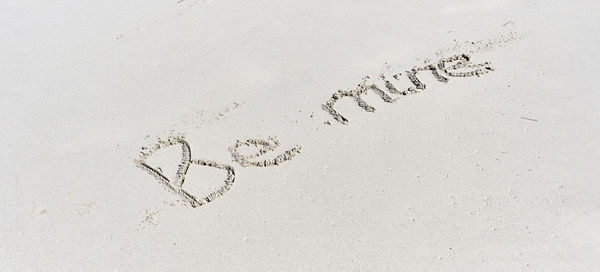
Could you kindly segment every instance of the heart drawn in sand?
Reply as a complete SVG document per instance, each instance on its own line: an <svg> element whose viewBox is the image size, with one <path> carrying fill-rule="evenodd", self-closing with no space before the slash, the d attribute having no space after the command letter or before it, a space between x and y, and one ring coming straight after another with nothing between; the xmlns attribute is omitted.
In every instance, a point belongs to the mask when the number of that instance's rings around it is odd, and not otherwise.
<svg viewBox="0 0 600 272"><path fill-rule="evenodd" d="M154 177L169 190L180 196L193 207L201 206L210 202L222 195L232 187L235 180L235 171L231 166L211 161L201 160L191 160L191 149L188 143L183 136L171 136L166 139L159 139L158 143L152 147L144 148L139 157L135 162L137 166L144 170ZM227 171L227 177L224 182L225 184L215 191L203 197L199 198L191 194L182 188L185 181L185 177L189 168L192 163L203 166L207 166L225 170ZM175 180L172 181L155 168L146 163L147 158L151 156L155 152L166 147L179 144L182 146L182 156L177 169Z"/></svg>

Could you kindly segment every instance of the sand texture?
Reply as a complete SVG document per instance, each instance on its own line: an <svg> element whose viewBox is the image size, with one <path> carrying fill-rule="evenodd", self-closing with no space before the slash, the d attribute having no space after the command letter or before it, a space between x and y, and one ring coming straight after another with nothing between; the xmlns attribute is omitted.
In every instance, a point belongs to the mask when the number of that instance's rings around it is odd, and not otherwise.
<svg viewBox="0 0 600 272"><path fill-rule="evenodd" d="M600 271L600 115L600 1L515 0L501 1L231 1L227 0L101 1L22 1L0 0L0 108L1 170L5 174L0 183L0 271L566 271Z"/></svg>

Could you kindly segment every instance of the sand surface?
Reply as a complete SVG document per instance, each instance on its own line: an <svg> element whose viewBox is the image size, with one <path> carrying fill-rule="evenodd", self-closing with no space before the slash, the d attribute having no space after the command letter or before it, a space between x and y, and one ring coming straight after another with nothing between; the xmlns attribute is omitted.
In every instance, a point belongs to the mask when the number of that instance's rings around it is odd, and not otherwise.
<svg viewBox="0 0 600 272"><path fill-rule="evenodd" d="M598 1L515 0L503 1L269 1L191 0L139 1L7 1L0 1L0 138L3 145L0 162L3 175L0 185L0 271L597 271L600 266L600 79L600 5Z"/></svg>

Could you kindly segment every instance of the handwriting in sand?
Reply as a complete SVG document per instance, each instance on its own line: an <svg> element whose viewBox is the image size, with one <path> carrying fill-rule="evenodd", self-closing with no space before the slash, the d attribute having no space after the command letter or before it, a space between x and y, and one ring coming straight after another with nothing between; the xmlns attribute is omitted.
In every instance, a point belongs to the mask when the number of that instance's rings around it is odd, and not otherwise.
<svg viewBox="0 0 600 272"><path fill-rule="evenodd" d="M229 165L208 160L192 159L191 148L183 136L171 136L166 139L161 139L153 146L142 148L139 158L135 160L136 165L153 176L168 190L180 196L183 201L193 207L201 206L213 201L227 192L233 186L235 179L235 169ZM361 83L354 90L340 90L336 92L322 105L322 109L329 113L333 119L344 125L348 124L349 120L334 109L335 103L344 98L352 98L360 108L368 112L374 112L375 108L367 104L361 97L369 91L376 93L382 100L388 103L393 103L401 96L417 93L427 88L417 76L421 72L430 71L437 80L443 83L447 83L450 77L467 77L480 76L494 70L489 61L477 64L472 64L470 55L460 54L418 67L413 68L405 72L412 85L406 88L398 88L393 84L398 84L401 73L394 74L391 78L387 78L382 74L375 78L368 76L364 77ZM258 158L270 152L275 152L280 145L279 140L273 136L266 139L249 139L242 141L238 141L229 149L234 161L245 167L253 166L260 167L276 166L295 157L301 152L302 148L297 146L285 151L271 159L258 160ZM192 165L212 167L226 172L227 176L221 187L205 196L198 197L183 189L187 171ZM160 149L180 144L182 151L181 160L178 165L174 181L168 178L158 169L151 166L146 163L147 158ZM238 149L244 146L258 148L257 152L253 154L241 154ZM375 79L383 82L383 87L371 82Z"/></svg>

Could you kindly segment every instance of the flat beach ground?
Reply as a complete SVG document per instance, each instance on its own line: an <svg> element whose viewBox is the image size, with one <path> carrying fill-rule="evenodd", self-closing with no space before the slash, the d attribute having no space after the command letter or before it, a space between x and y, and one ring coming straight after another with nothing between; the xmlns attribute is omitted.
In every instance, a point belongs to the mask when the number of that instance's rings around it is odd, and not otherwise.
<svg viewBox="0 0 600 272"><path fill-rule="evenodd" d="M600 79L600 5L598 1L513 0L505 1L245 1L222 0L105 1L0 1L0 144L0 170L5 173L0 182L0 271L597 271L600 266ZM410 79L414 68L419 82Z"/></svg>

